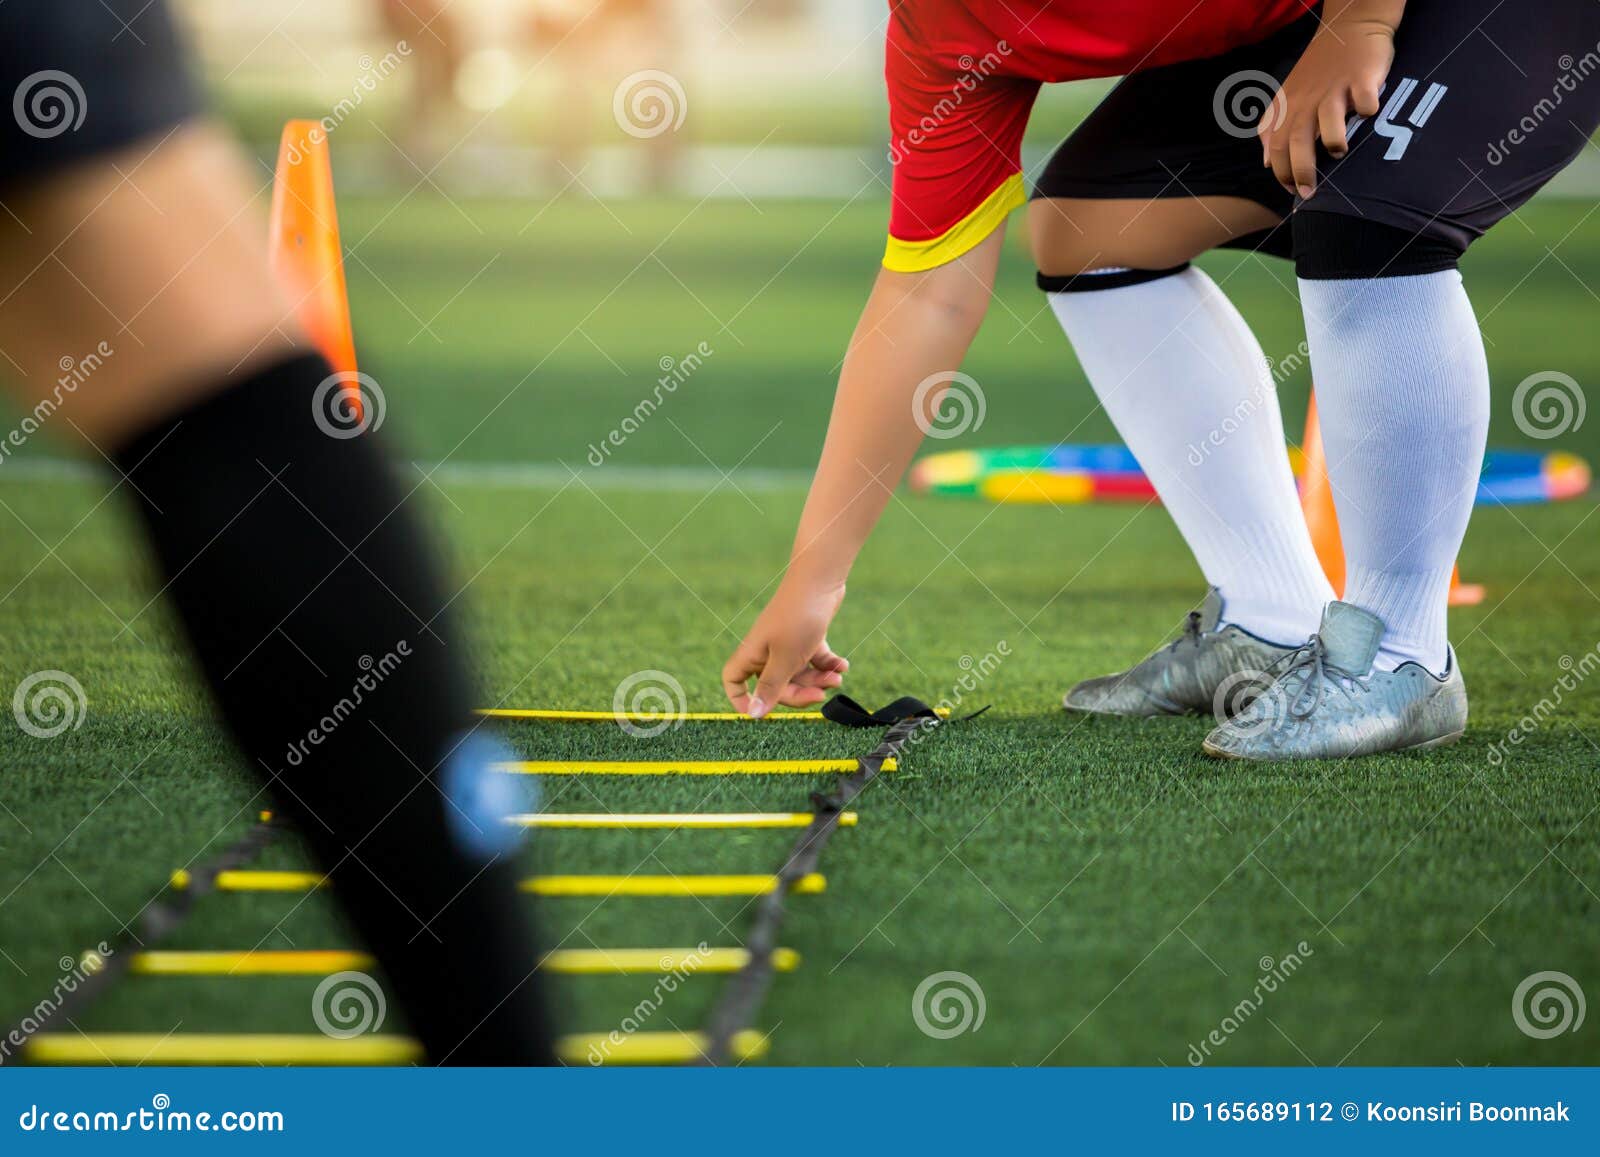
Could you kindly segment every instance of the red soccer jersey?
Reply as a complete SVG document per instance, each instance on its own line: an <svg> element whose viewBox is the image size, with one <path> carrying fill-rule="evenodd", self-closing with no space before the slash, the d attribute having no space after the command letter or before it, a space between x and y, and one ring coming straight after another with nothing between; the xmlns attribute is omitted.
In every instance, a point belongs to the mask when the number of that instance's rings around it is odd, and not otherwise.
<svg viewBox="0 0 1600 1157"><path fill-rule="evenodd" d="M981 243L1024 198L1019 146L1041 83L1111 76L1218 54L1262 39L1315 8L1314 0L890 0L886 67L894 168L891 221L884 265L892 270L915 271L942 265Z"/></svg>

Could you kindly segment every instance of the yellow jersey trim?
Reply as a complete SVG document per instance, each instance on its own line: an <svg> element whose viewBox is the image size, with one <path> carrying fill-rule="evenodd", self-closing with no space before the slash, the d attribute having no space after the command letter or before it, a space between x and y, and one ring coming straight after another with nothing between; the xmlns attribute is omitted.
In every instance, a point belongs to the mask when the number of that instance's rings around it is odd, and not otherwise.
<svg viewBox="0 0 1600 1157"><path fill-rule="evenodd" d="M1011 176L998 187L975 209L940 236L922 241L904 241L889 235L883 260L883 267L896 272L920 272L948 263L975 248L1000 226L1006 217L1027 199L1023 177L1020 172Z"/></svg>

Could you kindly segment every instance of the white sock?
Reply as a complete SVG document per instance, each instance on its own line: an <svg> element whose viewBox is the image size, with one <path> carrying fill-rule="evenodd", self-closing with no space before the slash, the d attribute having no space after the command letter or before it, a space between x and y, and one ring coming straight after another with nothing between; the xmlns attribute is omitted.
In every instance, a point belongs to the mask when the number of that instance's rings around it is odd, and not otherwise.
<svg viewBox="0 0 1600 1157"><path fill-rule="evenodd" d="M1193 268L1157 280L1113 289L1048 294L1050 302L1108 416L1146 472L1210 584L1222 593L1225 620L1275 644L1299 644L1317 630L1324 605L1334 596L1314 553L1289 466L1276 390L1263 351L1239 312L1204 272Z"/></svg>
<svg viewBox="0 0 1600 1157"><path fill-rule="evenodd" d="M1387 627L1377 660L1381 670L1414 660L1438 675L1448 664L1447 603L1451 574L1473 508L1489 423L1489 379L1481 333L1457 270L1421 275L1359 280L1301 280L1300 291L1312 359L1321 426L1347 565L1345 600L1379 615Z"/></svg>

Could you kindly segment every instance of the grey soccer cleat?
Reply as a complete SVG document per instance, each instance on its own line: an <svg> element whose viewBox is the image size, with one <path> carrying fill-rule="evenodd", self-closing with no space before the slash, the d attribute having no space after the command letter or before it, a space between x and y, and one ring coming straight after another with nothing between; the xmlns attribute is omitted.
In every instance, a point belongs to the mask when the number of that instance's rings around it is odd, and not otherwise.
<svg viewBox="0 0 1600 1157"><path fill-rule="evenodd" d="M1293 655L1296 649L1266 642L1233 625L1220 625L1223 603L1217 590L1210 590L1199 611L1190 613L1181 636L1127 671L1086 680L1072 687L1063 698L1063 706L1070 711L1097 714L1143 717L1217 712L1221 718L1243 707L1255 693L1271 683L1270 671Z"/></svg>
<svg viewBox="0 0 1600 1157"><path fill-rule="evenodd" d="M1206 754L1221 758L1260 760L1339 758L1448 745L1463 735L1468 715L1467 695L1453 648L1443 678L1410 661L1391 672L1374 670L1373 663L1385 627L1378 617L1349 603L1334 601L1325 610L1320 631L1285 664L1273 685L1256 696L1249 706L1215 728L1202 744Z"/></svg>

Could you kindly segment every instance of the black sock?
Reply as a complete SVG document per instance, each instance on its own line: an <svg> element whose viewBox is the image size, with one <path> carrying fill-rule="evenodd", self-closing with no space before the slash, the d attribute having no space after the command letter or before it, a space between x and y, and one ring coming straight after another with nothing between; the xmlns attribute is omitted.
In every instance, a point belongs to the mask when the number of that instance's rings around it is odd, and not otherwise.
<svg viewBox="0 0 1600 1157"><path fill-rule="evenodd" d="M538 956L514 882L508 826L478 814L495 781L478 778L484 739L461 740L472 725L462 655L443 613L447 597L409 509L372 436L332 437L314 418L317 389L332 372L322 357L298 356L263 370L139 436L115 456L137 501L176 608L222 714L249 760L332 877L334 893L380 962L431 1061L458 1064L549 1064L550 1037L533 969Z"/></svg>

